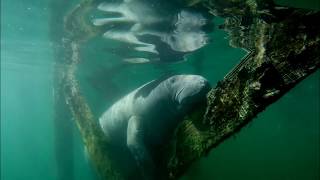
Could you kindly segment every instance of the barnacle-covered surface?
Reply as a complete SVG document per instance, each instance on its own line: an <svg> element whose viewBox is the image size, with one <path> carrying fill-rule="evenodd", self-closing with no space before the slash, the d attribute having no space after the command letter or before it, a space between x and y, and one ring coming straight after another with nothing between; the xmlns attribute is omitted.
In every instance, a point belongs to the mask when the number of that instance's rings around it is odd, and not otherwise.
<svg viewBox="0 0 320 180"><path fill-rule="evenodd" d="M168 157L168 177L174 179L180 176L194 160L206 154L213 148L229 136L235 133L269 105L277 100L299 82L319 68L320 62L319 42L320 40L320 27L316 22L320 16L319 12L297 9L291 9L284 7L277 7L268 1L256 1L250 0L246 1L234 0L225 1L213 0L204 2L211 12L218 16L222 16L226 18L225 23L219 27L230 33L230 46L247 49L248 54L230 73L226 75L208 95L208 104L205 113L187 117L177 130L171 145L171 153Z"/></svg>
<svg viewBox="0 0 320 180"><path fill-rule="evenodd" d="M320 17L318 12L275 6L271 0L179 0L189 6L206 6L210 13L225 18L225 23L218 27L223 29L229 33L230 45L234 47L242 48L248 51L248 55L218 83L216 87L212 89L208 95L208 102L207 107L203 107L187 116L177 129L171 143L162 154L163 163L164 179L175 179L185 172L191 163L208 152L226 138L236 132L270 104L278 99L295 85L317 69L320 63L319 54L320 29L317 22ZM100 2L99 0L84 0L65 17L65 36L63 41L65 68L57 67L56 77L57 93L63 96L60 101L66 100L82 137L87 150L102 179L123 179L122 175L112 168L108 154L105 150L108 141L103 135L85 99L82 94L75 74L77 66L81 59L80 48L85 41L99 33L100 29L91 25L85 17L88 12Z"/></svg>

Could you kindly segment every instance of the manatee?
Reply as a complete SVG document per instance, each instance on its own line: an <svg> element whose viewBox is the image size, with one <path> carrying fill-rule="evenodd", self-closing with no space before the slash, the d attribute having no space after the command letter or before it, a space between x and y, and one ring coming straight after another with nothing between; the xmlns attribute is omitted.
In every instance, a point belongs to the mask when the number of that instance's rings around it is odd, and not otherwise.
<svg viewBox="0 0 320 180"><path fill-rule="evenodd" d="M97 26L102 26L105 30L103 37L110 40L114 40L123 43L137 46L131 49L134 52L144 52L152 54L157 58L149 59L143 63L153 62L153 60L159 58L159 62L171 62L183 61L185 55L201 48L209 43L208 33L212 31L208 26L210 26L212 17L200 9L192 8L187 8L176 1L142 0L117 0L110 2L103 2L98 5L97 9L105 14L97 17L93 19L93 24ZM133 63L141 63L138 58L145 58L138 55L137 56L138 61L126 61ZM161 54L173 54L175 57L165 56Z"/></svg>
<svg viewBox="0 0 320 180"><path fill-rule="evenodd" d="M130 152L141 174L144 179L156 179L155 175L156 165L151 152L153 147L160 147L167 143L178 124L188 112L197 104L206 102L206 95L210 89L210 85L204 77L197 75L176 75L168 77L164 77L145 84L123 97L115 103L106 111L102 115L99 119L100 125L105 135L111 140L110 144L127 148Z"/></svg>

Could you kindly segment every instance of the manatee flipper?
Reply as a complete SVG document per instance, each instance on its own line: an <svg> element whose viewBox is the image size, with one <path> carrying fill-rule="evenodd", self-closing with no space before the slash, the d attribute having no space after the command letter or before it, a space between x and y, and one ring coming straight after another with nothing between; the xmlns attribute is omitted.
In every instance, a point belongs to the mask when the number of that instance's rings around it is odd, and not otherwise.
<svg viewBox="0 0 320 180"><path fill-rule="evenodd" d="M139 169L144 179L149 179L147 180L153 179L154 173L154 164L150 155L144 143L144 133L142 127L141 119L137 116L132 116L129 120L128 124L127 133L127 147L128 147L137 163Z"/></svg>
<svg viewBox="0 0 320 180"><path fill-rule="evenodd" d="M122 15L126 12L127 8L126 8L122 5L120 4L122 3L111 3L104 2L98 5L98 9L105 12L118 13L122 14Z"/></svg>
<svg viewBox="0 0 320 180"><path fill-rule="evenodd" d="M123 24L127 24L134 23L134 21L132 21L132 20L125 17L117 17L113 18L101 18L95 19L94 18L93 23L95 26L110 25L121 24L121 23Z"/></svg>
<svg viewBox="0 0 320 180"><path fill-rule="evenodd" d="M125 58L123 61L130 63L139 64L144 63L148 63L151 61L149 59L145 58Z"/></svg>

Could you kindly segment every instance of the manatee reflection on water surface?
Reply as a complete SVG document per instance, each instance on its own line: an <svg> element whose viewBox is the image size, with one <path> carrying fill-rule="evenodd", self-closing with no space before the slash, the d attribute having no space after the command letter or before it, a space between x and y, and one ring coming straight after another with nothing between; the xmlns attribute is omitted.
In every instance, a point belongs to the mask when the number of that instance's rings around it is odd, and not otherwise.
<svg viewBox="0 0 320 180"><path fill-rule="evenodd" d="M116 0L112 1L104 1L97 6L98 15L92 19L92 23L96 26L102 27L104 30L103 37L108 40L116 41L120 44L119 48L113 47L111 53L121 57L123 61L131 63L164 62L174 62L183 61L186 54L190 53L199 49L209 43L208 33L212 31L211 22L212 18L204 11L199 8L187 8L180 4L174 1L140 0ZM124 48L128 50L124 55L119 49Z"/></svg>

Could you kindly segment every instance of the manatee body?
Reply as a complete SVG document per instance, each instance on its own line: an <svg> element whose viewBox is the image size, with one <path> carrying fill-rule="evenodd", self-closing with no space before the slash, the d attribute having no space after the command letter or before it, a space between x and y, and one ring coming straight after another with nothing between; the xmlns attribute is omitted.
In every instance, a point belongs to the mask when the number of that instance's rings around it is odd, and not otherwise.
<svg viewBox="0 0 320 180"><path fill-rule="evenodd" d="M162 145L167 142L179 122L186 113L197 103L205 102L207 93L210 89L210 85L206 79L198 75L176 75L168 78L161 79L152 81L140 87L122 98L109 108L99 119L101 127L106 136L111 140L111 144L123 146L127 147L130 151L142 175L146 179L155 179L154 175L155 167L151 153L151 147L157 147Z"/></svg>
<svg viewBox="0 0 320 180"><path fill-rule="evenodd" d="M117 41L131 47L132 53L137 58L132 58L128 57L122 60L132 63L173 62L185 60L185 55L201 48L208 44L210 40L208 35L212 30L212 16L198 8L187 8L182 4L177 1L139 0L117 0L113 1L106 1L99 4L97 9L104 14L92 20L95 26L103 26L106 30L103 35L104 38ZM140 58L145 58L142 62Z"/></svg>

